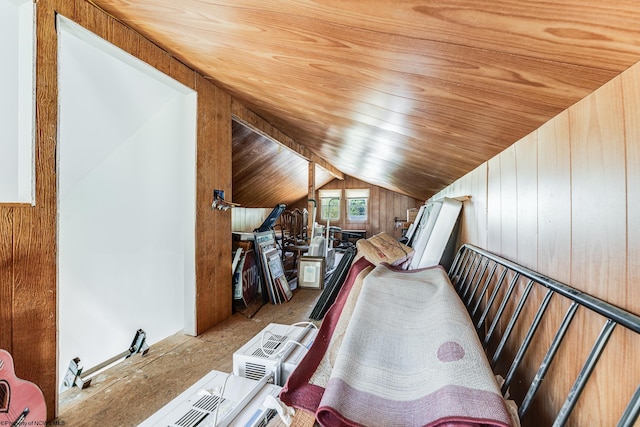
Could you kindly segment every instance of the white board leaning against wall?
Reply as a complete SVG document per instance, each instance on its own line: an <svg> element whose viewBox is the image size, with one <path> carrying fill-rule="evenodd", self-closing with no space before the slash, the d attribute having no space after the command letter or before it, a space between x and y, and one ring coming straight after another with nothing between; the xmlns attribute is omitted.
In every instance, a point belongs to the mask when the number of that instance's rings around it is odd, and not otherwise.
<svg viewBox="0 0 640 427"><path fill-rule="evenodd" d="M0 0L0 54L3 64L0 70L0 203L19 203L34 204L34 67L35 59L34 36L35 32L34 19L34 4L32 0Z"/></svg>
<svg viewBox="0 0 640 427"><path fill-rule="evenodd" d="M85 371L128 349L137 329L144 329L149 345L180 331L192 334L195 328L195 237L196 93L70 21L59 16L59 87L58 194L59 376L62 380L71 359L79 356Z"/></svg>

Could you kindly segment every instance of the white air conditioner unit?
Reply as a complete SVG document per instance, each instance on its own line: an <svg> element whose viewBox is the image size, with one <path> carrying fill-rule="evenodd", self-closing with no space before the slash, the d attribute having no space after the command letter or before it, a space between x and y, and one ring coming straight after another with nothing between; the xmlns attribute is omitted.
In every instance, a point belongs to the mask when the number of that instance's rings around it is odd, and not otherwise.
<svg viewBox="0 0 640 427"><path fill-rule="evenodd" d="M256 380L272 373L276 385L283 386L290 375L302 359L313 342L317 334L317 329L309 325L305 327L271 323L233 354L233 371L235 375ZM288 341L299 342L304 348Z"/></svg>
<svg viewBox="0 0 640 427"><path fill-rule="evenodd" d="M265 401L269 395L270 396L277 400L282 387L272 384L266 384L246 406L242 410L238 416L234 418L230 425L232 427L266 427L273 417L277 415L277 411L276 410L265 405Z"/></svg>
<svg viewBox="0 0 640 427"><path fill-rule="evenodd" d="M234 420L246 407L250 406L258 394L266 387L271 386L268 382L271 378L265 377L258 381L214 370L210 372L143 422L138 426L143 427L161 426L166 427L204 427L211 426L222 427L232 425Z"/></svg>

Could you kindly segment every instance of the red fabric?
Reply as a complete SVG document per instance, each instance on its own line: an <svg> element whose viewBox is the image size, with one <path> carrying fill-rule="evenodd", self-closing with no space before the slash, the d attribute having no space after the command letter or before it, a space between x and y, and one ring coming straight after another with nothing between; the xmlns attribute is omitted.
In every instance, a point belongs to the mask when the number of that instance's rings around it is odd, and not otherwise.
<svg viewBox="0 0 640 427"><path fill-rule="evenodd" d="M334 302L325 315L322 324L312 345L305 356L288 379L280 394L281 401L289 406L315 413L318 407L324 391L323 387L308 382L316 370L326 351L343 308L356 278L361 271L374 265L363 257L354 262Z"/></svg>

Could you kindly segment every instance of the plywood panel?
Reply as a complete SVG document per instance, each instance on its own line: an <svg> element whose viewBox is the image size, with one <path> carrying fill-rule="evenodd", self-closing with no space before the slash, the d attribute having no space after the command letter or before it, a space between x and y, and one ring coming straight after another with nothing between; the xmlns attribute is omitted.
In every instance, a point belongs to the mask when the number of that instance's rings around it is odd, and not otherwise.
<svg viewBox="0 0 640 427"><path fill-rule="evenodd" d="M486 228L487 236L487 249L498 254L502 254L501 243L502 238L501 234L502 230L501 195L500 157L498 156L491 159L487 162L487 224Z"/></svg>
<svg viewBox="0 0 640 427"><path fill-rule="evenodd" d="M487 182L487 163L485 163L464 176L457 181L456 191L449 191L452 187L451 185L435 196L446 195L452 197L465 196L469 196L469 199L463 202L462 220L458 238L458 245L465 243L470 243L477 246L485 247L487 231L486 214Z"/></svg>
<svg viewBox="0 0 640 427"><path fill-rule="evenodd" d="M371 229L381 229L387 220L391 212L388 208L388 204L380 199L381 190L383 193L386 192L378 187L372 187L370 190L370 196L368 209L369 211L369 225ZM394 228L394 236L398 238L400 236Z"/></svg>
<svg viewBox="0 0 640 427"><path fill-rule="evenodd" d="M112 26L113 18L101 11L88 1L80 0L75 0L75 21L79 24L86 28L91 29L92 32L106 40L111 40L113 35L111 30Z"/></svg>
<svg viewBox="0 0 640 427"><path fill-rule="evenodd" d="M487 239L488 240L488 185L488 163L484 163L473 171L474 177L474 190L472 194L474 207L477 217L476 244L481 247L488 247Z"/></svg>
<svg viewBox="0 0 640 427"><path fill-rule="evenodd" d="M640 260L640 122L638 118L640 114L640 67L636 65L622 75L622 91L625 125L626 170L627 174L626 178L627 230L627 242L628 246L626 256L628 274L627 279L625 300L629 309L636 313L640 313Z"/></svg>
<svg viewBox="0 0 640 427"><path fill-rule="evenodd" d="M640 68L637 64L621 75L623 107L624 111L625 131L626 167L627 251L626 255L627 273L626 287L618 289L620 293L624 293L625 307L635 313L640 315L640 248L640 185L640 123L637 119L640 111ZM640 352L640 337L627 334L621 337L622 343L614 348L620 349L609 363L605 362L605 369L616 369L621 366L629 375L628 379L619 390L617 399L612 398L610 402L626 402L633 391L633 387L640 382L640 367L637 361L637 356Z"/></svg>
<svg viewBox="0 0 640 427"><path fill-rule="evenodd" d="M13 291L13 223L14 209L9 207L2 206L0 209L0 305L0 325L3 325L0 329L0 348L5 349L10 352L12 351L12 343L11 336L13 315L12 311Z"/></svg>
<svg viewBox="0 0 640 427"><path fill-rule="evenodd" d="M501 239L500 250L502 255L509 259L517 259L518 235L518 211L517 176L515 150L513 145L499 155L500 167L500 197Z"/></svg>
<svg viewBox="0 0 640 427"><path fill-rule="evenodd" d="M111 32L112 36L111 40L114 45L134 56L148 63L158 69L161 68L139 56L140 52L147 52L147 49L139 49L141 39L139 35L121 23L112 19L111 26ZM159 51L160 49L155 48Z"/></svg>
<svg viewBox="0 0 640 427"><path fill-rule="evenodd" d="M458 237L458 247L465 241L476 245L478 231L477 224L478 220L477 213L477 207L475 198L477 181L477 169L476 169L463 177L464 182L462 187L465 194L469 199L463 202L462 214L462 219Z"/></svg>
<svg viewBox="0 0 640 427"><path fill-rule="evenodd" d="M289 206L302 199L306 200L308 191L308 162L298 154L283 146L255 132L251 129L234 120L232 129L233 135L233 152L232 161L233 183L233 201L247 207L273 207L277 204L283 203ZM317 178L322 186L326 181L326 174L319 173Z"/></svg>
<svg viewBox="0 0 640 427"><path fill-rule="evenodd" d="M171 75L171 66L174 61L166 51L162 50L146 38L139 36L139 58L153 66L167 75Z"/></svg>
<svg viewBox="0 0 640 427"><path fill-rule="evenodd" d="M57 133L57 39L54 10L71 17L76 13L73 2L43 1L36 6L36 137L35 144L36 202L34 207L15 210L13 220L13 274L11 346L18 376L34 382L41 388L45 396L48 417L52 417L57 409L56 346L56 318L57 300L56 285L56 173L55 152Z"/></svg>
<svg viewBox="0 0 640 427"><path fill-rule="evenodd" d="M535 131L519 141L514 145L516 164L517 223L517 257L520 263L534 270L537 270L537 254L538 250L537 243L538 237L537 220L538 216L537 161L537 139L538 135Z"/></svg>
<svg viewBox="0 0 640 427"><path fill-rule="evenodd" d="M589 293L618 305L625 305L627 217L626 212L625 140L621 82L614 80L569 110L571 142L572 220L572 280L579 287Z"/></svg>
<svg viewBox="0 0 640 427"><path fill-rule="evenodd" d="M198 93L198 127L196 209L196 334L201 333L231 315L231 274L229 266L231 254L231 213L211 209L211 205L214 189L221 189L231 196L231 100L229 96L217 90L215 86L199 75L195 83Z"/></svg>
<svg viewBox="0 0 640 427"><path fill-rule="evenodd" d="M272 210L269 208L250 208L236 207L231 210L232 229L233 231L248 232L252 232L254 229L259 227Z"/></svg>
<svg viewBox="0 0 640 427"><path fill-rule="evenodd" d="M212 303L214 310L214 316L210 321L212 327L231 316L232 287L228 284L232 283L232 272L229 266L231 261L232 243L230 238L231 232L231 211L217 211L217 216L215 224L215 247L216 261L210 268L215 281L215 299ZM221 189L232 198L232 132L231 128L232 124L231 98L226 92L215 86L215 114L214 125L215 137L213 154L216 166L212 171L215 175L216 188ZM206 200L211 200L211 192ZM204 204L202 199L198 203Z"/></svg>
<svg viewBox="0 0 640 427"><path fill-rule="evenodd" d="M571 283L571 172L569 118L568 112L563 112L538 130L538 155L537 159L538 171L538 212L537 216L538 240L538 267L548 275L566 283Z"/></svg>

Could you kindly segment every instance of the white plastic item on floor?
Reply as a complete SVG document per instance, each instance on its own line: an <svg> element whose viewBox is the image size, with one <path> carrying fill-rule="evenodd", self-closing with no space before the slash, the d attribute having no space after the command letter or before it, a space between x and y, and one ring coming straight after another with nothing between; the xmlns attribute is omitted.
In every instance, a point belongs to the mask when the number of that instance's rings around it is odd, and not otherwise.
<svg viewBox="0 0 640 427"><path fill-rule="evenodd" d="M310 324L302 326L271 323L233 354L233 371L235 375L255 379L259 379L266 375L273 375L275 385L283 386L290 375L302 359L313 342L317 334L317 329Z"/></svg>
<svg viewBox="0 0 640 427"><path fill-rule="evenodd" d="M214 370L213 370L167 404L139 425L141 427L196 427L242 425L254 426L262 425L265 416L273 416L276 412L268 408L261 409L267 394L273 394L277 395L281 388L268 383L271 377L267 376L258 381Z"/></svg>

